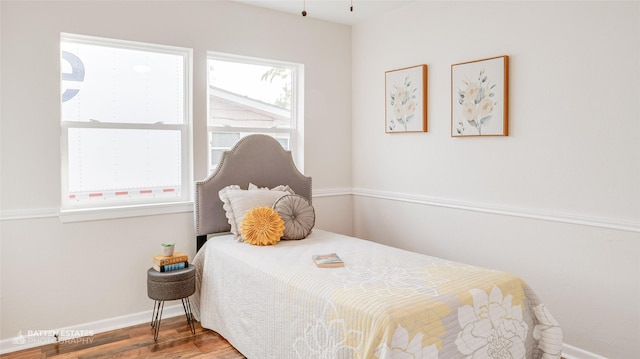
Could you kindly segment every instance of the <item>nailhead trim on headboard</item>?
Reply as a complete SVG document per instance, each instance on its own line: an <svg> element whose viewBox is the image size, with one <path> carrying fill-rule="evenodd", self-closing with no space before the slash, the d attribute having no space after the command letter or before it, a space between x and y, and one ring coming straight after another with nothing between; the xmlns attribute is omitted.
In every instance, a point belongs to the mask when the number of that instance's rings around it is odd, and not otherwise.
<svg viewBox="0 0 640 359"><path fill-rule="evenodd" d="M195 182L194 217L196 236L204 236L215 233L228 232L230 228L217 192L228 185L236 184L246 189L250 182L260 187L273 187L283 184L289 185L296 193L312 201L312 178L304 175L296 167L291 152L282 148L281 144L271 136L259 134L243 137L232 149L223 153L220 162L214 172L206 178Z"/></svg>

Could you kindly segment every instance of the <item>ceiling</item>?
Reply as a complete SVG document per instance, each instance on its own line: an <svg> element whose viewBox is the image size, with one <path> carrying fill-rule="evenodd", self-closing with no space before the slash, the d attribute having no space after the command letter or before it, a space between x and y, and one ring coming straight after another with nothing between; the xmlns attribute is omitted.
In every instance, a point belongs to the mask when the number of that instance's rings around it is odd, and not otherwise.
<svg viewBox="0 0 640 359"><path fill-rule="evenodd" d="M366 19L403 6L414 1L406 0L232 0L234 1L255 6L301 15L303 9L306 9L307 17L348 25L353 25ZM353 12L350 11L350 5L353 5Z"/></svg>

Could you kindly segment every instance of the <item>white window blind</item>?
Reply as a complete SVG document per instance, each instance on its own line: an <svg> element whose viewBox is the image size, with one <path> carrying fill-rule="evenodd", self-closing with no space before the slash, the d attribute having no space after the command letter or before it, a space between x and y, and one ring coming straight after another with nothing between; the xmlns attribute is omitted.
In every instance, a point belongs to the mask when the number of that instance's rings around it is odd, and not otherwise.
<svg viewBox="0 0 640 359"><path fill-rule="evenodd" d="M134 204L174 202L188 200L190 196L190 117L189 100L191 51L187 49L64 34L61 38L61 115L62 137L62 202L63 208L106 207Z"/></svg>

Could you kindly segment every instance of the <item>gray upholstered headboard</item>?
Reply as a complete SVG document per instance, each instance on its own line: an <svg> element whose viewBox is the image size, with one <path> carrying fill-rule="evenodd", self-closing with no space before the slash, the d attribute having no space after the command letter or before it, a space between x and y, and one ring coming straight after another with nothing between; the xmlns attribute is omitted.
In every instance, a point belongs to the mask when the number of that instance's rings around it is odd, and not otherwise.
<svg viewBox="0 0 640 359"><path fill-rule="evenodd" d="M312 179L299 172L295 165L290 151L285 150L274 138L266 135L251 135L241 139L231 150L224 152L217 168L208 178L195 182L195 190L194 215L198 249L205 243L208 234L228 232L230 228L218 192L223 188L229 185L238 185L245 190L250 182L260 187L275 187L279 185L287 185L300 195L312 201Z"/></svg>

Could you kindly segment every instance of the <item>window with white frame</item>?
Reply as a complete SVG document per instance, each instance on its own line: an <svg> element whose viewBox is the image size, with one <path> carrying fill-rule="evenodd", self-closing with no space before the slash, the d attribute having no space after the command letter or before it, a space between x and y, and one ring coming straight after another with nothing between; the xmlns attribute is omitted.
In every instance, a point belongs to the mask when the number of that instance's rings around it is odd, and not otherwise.
<svg viewBox="0 0 640 359"><path fill-rule="evenodd" d="M107 207L188 201L191 196L190 123L191 49L67 34L61 34L61 116L62 208L69 209Z"/></svg>
<svg viewBox="0 0 640 359"><path fill-rule="evenodd" d="M279 141L285 149L291 150L297 166L302 170L302 122L301 118L302 80L302 65L262 59L237 56L210 52L208 56L208 111L209 171L215 171L223 152L233 147L238 140L248 135L256 133L270 135Z"/></svg>

